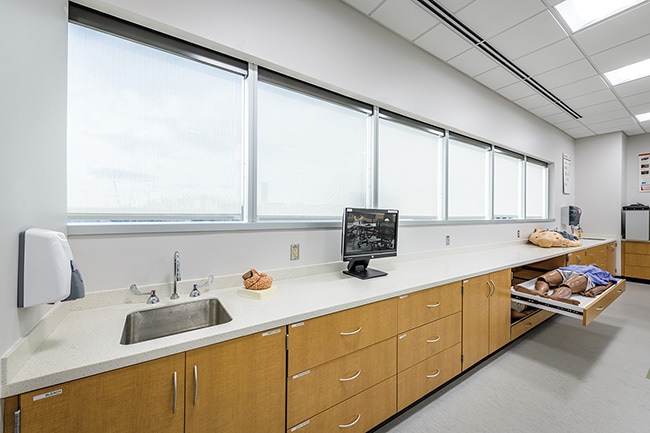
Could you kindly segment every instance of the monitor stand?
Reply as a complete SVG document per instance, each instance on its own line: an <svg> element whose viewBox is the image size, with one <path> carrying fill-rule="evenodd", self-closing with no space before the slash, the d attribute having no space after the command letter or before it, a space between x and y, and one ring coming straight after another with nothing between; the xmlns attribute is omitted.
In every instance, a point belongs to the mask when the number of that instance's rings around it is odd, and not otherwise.
<svg viewBox="0 0 650 433"><path fill-rule="evenodd" d="M364 260L353 260L348 263L347 270L344 270L343 273L361 279L366 279L383 276L387 276L387 273L379 270L373 269L367 267L369 263L369 258Z"/></svg>

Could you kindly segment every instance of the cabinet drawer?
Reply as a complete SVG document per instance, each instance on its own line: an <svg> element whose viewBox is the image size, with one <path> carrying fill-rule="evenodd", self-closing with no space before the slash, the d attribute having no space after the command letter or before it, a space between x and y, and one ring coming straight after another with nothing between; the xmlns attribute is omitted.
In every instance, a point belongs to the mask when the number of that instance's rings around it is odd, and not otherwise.
<svg viewBox="0 0 650 433"><path fill-rule="evenodd" d="M454 377L461 373L461 344L458 344L434 356L398 374L397 410L400 411Z"/></svg>
<svg viewBox="0 0 650 433"><path fill-rule="evenodd" d="M397 299L391 299L363 306L298 323L289 326L288 376L292 376L328 361L368 346L396 335L396 305Z"/></svg>
<svg viewBox="0 0 650 433"><path fill-rule="evenodd" d="M461 311L462 301L461 293L462 287L461 281L401 296L398 301L398 332L404 332L424 324L441 318L457 312Z"/></svg>
<svg viewBox="0 0 650 433"><path fill-rule="evenodd" d="M425 359L430 357L452 346L461 342L462 325L461 320L461 313L459 312L452 315L411 330L398 336L398 371L402 371Z"/></svg>
<svg viewBox="0 0 650 433"><path fill-rule="evenodd" d="M625 263L624 274L626 277L643 279L646 280L650 280L650 267L635 266L626 264Z"/></svg>
<svg viewBox="0 0 650 433"><path fill-rule="evenodd" d="M287 432L312 433L331 432L364 433L396 413L396 377L392 377L347 400L287 430Z"/></svg>
<svg viewBox="0 0 650 433"><path fill-rule="evenodd" d="M532 329L555 314L554 312L543 310L538 310L538 311L518 321L511 326L511 340L515 339Z"/></svg>
<svg viewBox="0 0 650 433"><path fill-rule="evenodd" d="M625 264L628 266L632 266L650 268L650 258L648 255L638 254L626 253L624 259L625 257Z"/></svg>
<svg viewBox="0 0 650 433"><path fill-rule="evenodd" d="M589 306L585 308L583 315L583 325L587 325L599 315L621 295L626 291L626 280L620 280L617 284L611 287L605 292L597 297L595 302L591 303Z"/></svg>
<svg viewBox="0 0 650 433"><path fill-rule="evenodd" d="M336 359L312 369L287 378L287 425L295 425L316 414L394 375L396 371L396 342L394 337L384 341Z"/></svg>
<svg viewBox="0 0 650 433"><path fill-rule="evenodd" d="M623 245L625 254L629 254L630 253L635 254L639 254L650 255L650 242L637 242L623 241Z"/></svg>

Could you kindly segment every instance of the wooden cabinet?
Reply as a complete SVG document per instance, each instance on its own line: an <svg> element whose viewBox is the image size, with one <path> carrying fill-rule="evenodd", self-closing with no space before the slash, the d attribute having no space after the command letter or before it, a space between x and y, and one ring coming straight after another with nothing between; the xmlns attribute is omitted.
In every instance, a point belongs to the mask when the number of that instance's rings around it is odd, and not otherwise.
<svg viewBox="0 0 650 433"><path fill-rule="evenodd" d="M297 323L289 326L288 331L289 346L287 357L288 370L287 385L287 427L292 431L334 431L344 427L348 431L366 431L396 412L395 395L397 313L396 298L379 302Z"/></svg>
<svg viewBox="0 0 650 433"><path fill-rule="evenodd" d="M650 242L644 241L632 241L622 240L622 275L629 278L636 278L646 280L650 280Z"/></svg>
<svg viewBox="0 0 650 433"><path fill-rule="evenodd" d="M21 433L60 432L97 432L178 433L254 431L283 432L285 427L285 334L285 328L249 336L69 382L20 395L18 401L21 412Z"/></svg>
<svg viewBox="0 0 650 433"><path fill-rule="evenodd" d="M21 413L20 433L63 432L101 432L105 433L142 432L183 432L184 426L185 354L179 354L108 372L19 395L19 402Z"/></svg>
<svg viewBox="0 0 650 433"><path fill-rule="evenodd" d="M185 432L190 433L217 432L282 432L285 427L286 328L279 328L186 352Z"/></svg>
<svg viewBox="0 0 650 433"><path fill-rule="evenodd" d="M511 272L509 269L482 276L476 277L463 281L463 324L462 337L463 371L510 341L510 314L511 300L510 296Z"/></svg>

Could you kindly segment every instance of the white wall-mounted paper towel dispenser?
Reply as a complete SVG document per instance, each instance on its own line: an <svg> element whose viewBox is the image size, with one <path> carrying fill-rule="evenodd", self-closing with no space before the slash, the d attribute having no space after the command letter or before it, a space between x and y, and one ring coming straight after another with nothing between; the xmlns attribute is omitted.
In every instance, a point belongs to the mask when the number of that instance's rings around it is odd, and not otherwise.
<svg viewBox="0 0 650 433"><path fill-rule="evenodd" d="M56 231L32 228L20 233L19 238L18 300L18 307L28 307L36 305L83 298L85 294L85 290L83 280L75 264L70 246L64 234Z"/></svg>

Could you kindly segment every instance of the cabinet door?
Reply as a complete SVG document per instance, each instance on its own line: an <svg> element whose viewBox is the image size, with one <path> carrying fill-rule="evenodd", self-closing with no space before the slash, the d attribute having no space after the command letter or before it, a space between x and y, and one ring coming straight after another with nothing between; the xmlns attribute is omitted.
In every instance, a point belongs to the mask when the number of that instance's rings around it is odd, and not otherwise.
<svg viewBox="0 0 650 433"><path fill-rule="evenodd" d="M612 275L616 275L616 251L617 245L615 241L611 243L606 245L607 251L606 264L607 262L606 270Z"/></svg>
<svg viewBox="0 0 650 433"><path fill-rule="evenodd" d="M286 328L277 329L232 340L187 352L186 357L186 433L215 432L223 433L234 432L283 432L285 427L285 404L286 352L285 348Z"/></svg>
<svg viewBox="0 0 650 433"><path fill-rule="evenodd" d="M466 369L510 341L510 289L511 275L510 270L505 270L490 274L473 278L463 281L463 336L462 340L463 350L463 369Z"/></svg>
<svg viewBox="0 0 650 433"><path fill-rule="evenodd" d="M20 431L24 433L49 432L100 432L104 433L143 432L184 432L184 401L183 394L184 386L185 354L179 354L132 366L20 395L21 419Z"/></svg>
<svg viewBox="0 0 650 433"><path fill-rule="evenodd" d="M499 272L490 274L489 278L492 286L492 291L489 299L490 303L489 326L490 326L489 339L489 352L492 353L510 341L511 307L510 286L511 288L511 274L510 270L504 270Z"/></svg>
<svg viewBox="0 0 650 433"><path fill-rule="evenodd" d="M488 355L489 351L489 296L491 292L491 286L488 284L489 276L479 276L463 281L463 326L462 337L463 359L463 369L466 369Z"/></svg>

